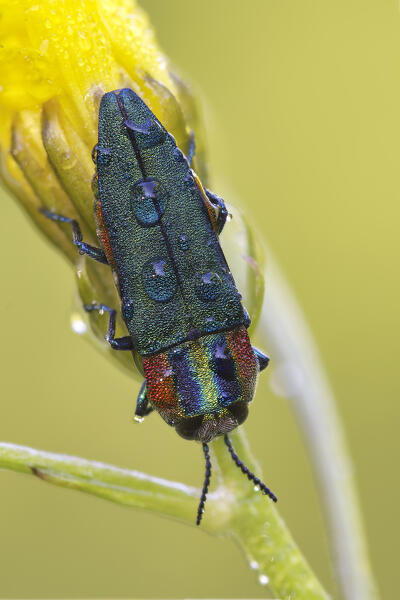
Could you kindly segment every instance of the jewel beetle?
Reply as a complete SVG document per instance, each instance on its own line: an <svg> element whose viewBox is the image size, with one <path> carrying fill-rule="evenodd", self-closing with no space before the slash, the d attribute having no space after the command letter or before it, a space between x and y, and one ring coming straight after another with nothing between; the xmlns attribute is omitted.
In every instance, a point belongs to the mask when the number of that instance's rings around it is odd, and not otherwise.
<svg viewBox="0 0 400 600"><path fill-rule="evenodd" d="M263 492L276 502L276 496L239 460L227 434L245 421L248 414L248 405L253 399L258 375L268 364L269 358L251 345L247 331L250 321L219 243L219 236L226 222L228 213L223 200L203 187L191 167L195 146L193 135L187 157L176 145L175 140L136 93L129 88L106 93L102 98L99 111L98 141L93 153L96 170L94 180L94 208L100 248L84 243L78 222L43 208L42 213L52 220L71 224L74 242L80 253L111 267L121 301L121 311L129 336L115 338L116 309L102 304L84 305L87 311L107 312L109 316L107 340L115 350L136 351L142 360L145 379L138 395L135 415L140 420L154 410L185 439L201 441L206 463L206 472L197 517L197 525L201 521L211 476L211 465L208 442L222 435L234 462Z"/></svg>

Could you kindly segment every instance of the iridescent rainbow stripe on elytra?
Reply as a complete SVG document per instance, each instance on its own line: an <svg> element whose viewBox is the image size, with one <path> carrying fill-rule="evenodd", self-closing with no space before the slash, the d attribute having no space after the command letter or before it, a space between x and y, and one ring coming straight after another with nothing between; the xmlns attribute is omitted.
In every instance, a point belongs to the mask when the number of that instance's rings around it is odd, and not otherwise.
<svg viewBox="0 0 400 600"><path fill-rule="evenodd" d="M195 340L186 342L155 355L143 357L143 363L146 380L148 398L152 406L157 409L166 421L173 424L176 419L201 415L209 415L220 411L239 401L250 402L254 395L258 369L258 364L245 327L241 326L225 332L207 335Z"/></svg>

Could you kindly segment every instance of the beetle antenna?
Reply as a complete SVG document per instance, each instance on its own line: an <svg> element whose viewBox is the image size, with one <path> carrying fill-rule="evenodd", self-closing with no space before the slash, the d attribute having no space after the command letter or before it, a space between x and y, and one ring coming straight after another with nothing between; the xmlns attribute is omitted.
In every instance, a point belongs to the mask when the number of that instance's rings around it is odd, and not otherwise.
<svg viewBox="0 0 400 600"><path fill-rule="evenodd" d="M233 459L235 463L248 478L249 480L254 482L262 491L266 495L270 497L274 502L277 502L277 498L271 490L257 477L244 465L235 452L233 448L230 440L227 434L224 435L224 440Z"/></svg>
<svg viewBox="0 0 400 600"><path fill-rule="evenodd" d="M205 459L206 468L205 469L205 477L201 495L200 502L198 508L196 525L200 525L201 520L204 512L204 508L205 504L211 476L211 462L209 452L209 448L207 443L203 443L202 446Z"/></svg>

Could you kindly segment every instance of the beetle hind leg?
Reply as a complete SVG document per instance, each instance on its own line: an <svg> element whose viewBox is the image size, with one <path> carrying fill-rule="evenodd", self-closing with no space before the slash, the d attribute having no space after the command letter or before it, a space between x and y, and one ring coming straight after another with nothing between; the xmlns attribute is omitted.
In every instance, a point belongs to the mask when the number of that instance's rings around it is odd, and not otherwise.
<svg viewBox="0 0 400 600"><path fill-rule="evenodd" d="M260 371L262 371L267 368L268 365L270 360L268 356L255 347L253 345L253 350L255 354L256 358L258 362Z"/></svg>
<svg viewBox="0 0 400 600"><path fill-rule="evenodd" d="M107 334L105 337L106 341L108 341L112 348L116 350L128 350L132 351L134 348L132 340L130 336L126 336L118 338L115 338L116 320L116 311L106 305L102 304L95 304L84 305L84 309L88 312L98 311L99 312L108 312L109 316L109 320Z"/></svg>

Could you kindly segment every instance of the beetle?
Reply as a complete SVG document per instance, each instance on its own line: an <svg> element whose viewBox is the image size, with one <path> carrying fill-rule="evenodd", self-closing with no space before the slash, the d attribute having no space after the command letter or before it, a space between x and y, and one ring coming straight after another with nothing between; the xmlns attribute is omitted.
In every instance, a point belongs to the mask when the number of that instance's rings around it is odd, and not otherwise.
<svg viewBox="0 0 400 600"><path fill-rule="evenodd" d="M250 322L219 242L219 236L227 220L228 212L222 199L203 187L191 166L195 145L192 135L187 157L177 146L175 140L136 93L128 88L105 93L100 102L98 140L93 153L96 168L93 182L95 215L100 248L84 243L78 222L43 208L42 213L52 220L71 224L74 242L80 253L111 267L121 301L121 311L129 336L115 338L116 310L103 304L84 305L85 310L107 312L109 316L107 340L114 350L136 351L142 360L145 379L138 395L135 416L141 420L154 409L184 439L201 441L206 463L206 472L196 522L200 525L211 475L211 465L208 443L218 436L222 436L235 463L263 492L276 502L276 496L239 460L227 434L245 421L248 414L248 404L253 400L258 373L267 367L270 358L251 345L247 330Z"/></svg>

